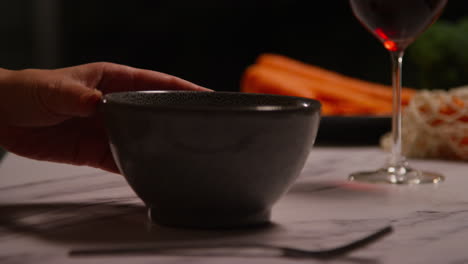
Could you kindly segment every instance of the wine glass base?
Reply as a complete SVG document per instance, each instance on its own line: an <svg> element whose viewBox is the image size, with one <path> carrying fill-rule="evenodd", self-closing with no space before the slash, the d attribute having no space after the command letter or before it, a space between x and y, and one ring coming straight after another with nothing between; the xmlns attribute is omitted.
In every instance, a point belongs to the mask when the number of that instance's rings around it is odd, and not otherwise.
<svg viewBox="0 0 468 264"><path fill-rule="evenodd" d="M433 184L441 182L445 179L443 176L437 173L427 172L405 167L388 167L374 171L360 172L354 173L349 176L349 180L352 181L372 183L400 184L424 184L431 183Z"/></svg>

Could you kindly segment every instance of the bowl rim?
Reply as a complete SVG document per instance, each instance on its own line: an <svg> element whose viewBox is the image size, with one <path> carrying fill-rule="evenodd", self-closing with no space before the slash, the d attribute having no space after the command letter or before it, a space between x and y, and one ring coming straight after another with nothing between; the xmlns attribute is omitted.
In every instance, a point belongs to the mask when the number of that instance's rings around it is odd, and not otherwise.
<svg viewBox="0 0 468 264"><path fill-rule="evenodd" d="M221 111L242 112L246 111L251 112L279 112L302 111L321 111L321 103L317 100L308 98L292 96L268 94L218 91L197 91L175 90L148 90L146 91L130 91L109 93L104 95L101 101L101 105L110 105L136 109L172 110L195 111ZM213 93L225 95L266 97L275 98L287 98L291 100L295 100L297 103L293 105L278 105L246 106L235 106L237 107L224 106L200 105L187 107L180 105L142 105L129 102L120 102L113 99L113 97L124 94L172 94L170 93L201 94L209 94Z"/></svg>

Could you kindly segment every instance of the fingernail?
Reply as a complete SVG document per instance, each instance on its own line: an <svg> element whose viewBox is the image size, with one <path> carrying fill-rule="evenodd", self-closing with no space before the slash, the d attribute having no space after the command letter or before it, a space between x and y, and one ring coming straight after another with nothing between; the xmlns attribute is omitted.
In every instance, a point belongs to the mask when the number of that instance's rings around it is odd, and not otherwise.
<svg viewBox="0 0 468 264"><path fill-rule="evenodd" d="M79 115L83 117L89 116L90 115L95 112L96 108L98 104L101 100L103 95L101 91L97 90L90 90L87 94L82 97L82 103L84 107L80 112Z"/></svg>
<svg viewBox="0 0 468 264"><path fill-rule="evenodd" d="M99 102L102 98L103 95L101 91L97 90L92 90L92 92L89 96L88 100L90 100L92 102Z"/></svg>

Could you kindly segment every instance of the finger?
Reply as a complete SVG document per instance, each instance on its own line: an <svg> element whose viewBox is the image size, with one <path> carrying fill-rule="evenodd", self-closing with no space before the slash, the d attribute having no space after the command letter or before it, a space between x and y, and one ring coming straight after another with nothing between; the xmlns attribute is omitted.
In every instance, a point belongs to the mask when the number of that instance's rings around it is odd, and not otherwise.
<svg viewBox="0 0 468 264"><path fill-rule="evenodd" d="M45 126L57 124L71 117L78 116L82 117L91 115L95 109L102 96L101 92L87 87L78 82L54 71L36 70L26 70L12 73L3 85L7 88L0 89L0 97L2 101L0 108L0 120L3 125L22 126Z"/></svg>
<svg viewBox="0 0 468 264"><path fill-rule="evenodd" d="M45 89L39 87L37 93L38 100L42 103L43 107L47 109L54 114L72 117L86 117L92 115L95 111L96 107L102 96L102 92L85 86L72 80L64 80L66 81L53 86L49 86Z"/></svg>
<svg viewBox="0 0 468 264"><path fill-rule="evenodd" d="M29 125L53 125L59 123L72 117L86 117L92 115L95 111L98 104L102 97L102 93L100 91L86 87L72 80L67 79L62 82L33 86L34 91L32 92L38 112L42 115L32 120L31 119Z"/></svg>
<svg viewBox="0 0 468 264"><path fill-rule="evenodd" d="M159 72L149 70L139 69L122 65L107 63L97 63L90 66L101 68L101 76L99 84L96 87L105 93L126 91L149 90L179 90L202 91L213 91L211 90L174 76Z"/></svg>

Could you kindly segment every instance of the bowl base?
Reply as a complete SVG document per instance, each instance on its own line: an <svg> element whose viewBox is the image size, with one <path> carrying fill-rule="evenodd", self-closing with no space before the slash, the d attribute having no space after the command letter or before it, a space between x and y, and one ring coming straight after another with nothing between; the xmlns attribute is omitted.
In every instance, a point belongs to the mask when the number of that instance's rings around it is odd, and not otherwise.
<svg viewBox="0 0 468 264"><path fill-rule="evenodd" d="M195 212L190 214L178 213L171 212L171 213L166 212L156 209L148 208L148 214L149 218L152 222L163 226L188 228L207 229L226 229L261 226L270 224L271 209L270 209L250 214L236 215L228 214L204 215Z"/></svg>

